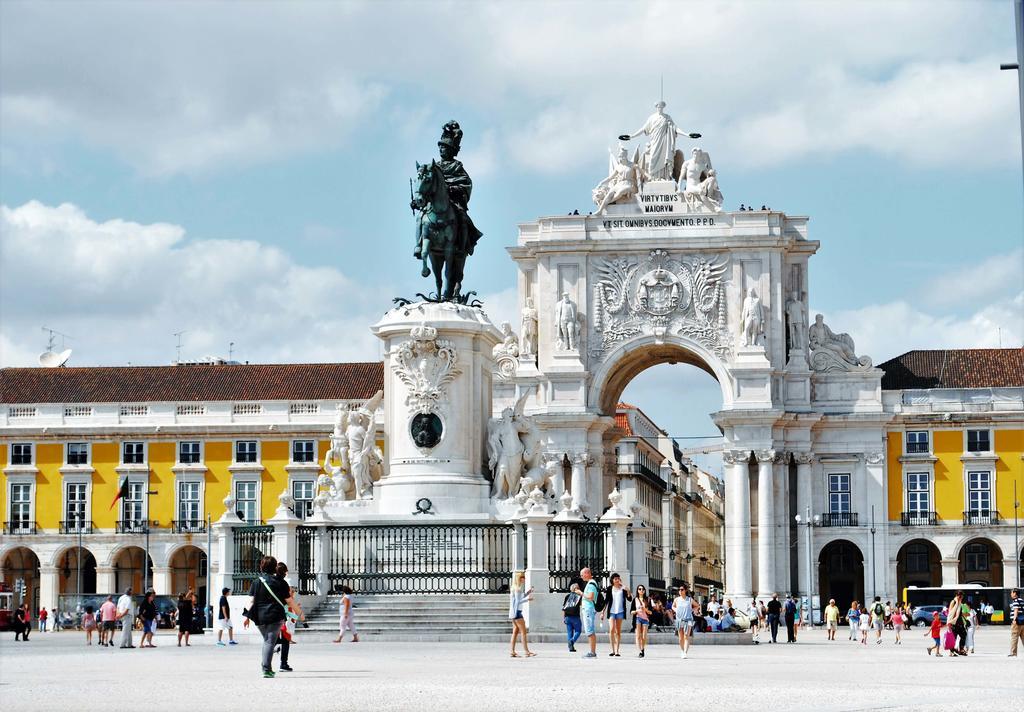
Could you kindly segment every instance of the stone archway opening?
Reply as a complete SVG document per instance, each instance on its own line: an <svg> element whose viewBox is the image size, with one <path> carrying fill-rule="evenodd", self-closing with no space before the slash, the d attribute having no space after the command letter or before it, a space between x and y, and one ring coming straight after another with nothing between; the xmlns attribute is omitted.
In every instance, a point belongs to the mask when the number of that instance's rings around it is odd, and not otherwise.
<svg viewBox="0 0 1024 712"><path fill-rule="evenodd" d="M40 595L40 562L38 557L29 547L16 547L5 554L0 563L0 568L4 582L12 587L15 592L14 604L28 603L34 618L39 607Z"/></svg>
<svg viewBox="0 0 1024 712"><path fill-rule="evenodd" d="M207 562L206 553L198 547L191 545L185 545L174 552L170 558L171 580L171 593L176 596L186 593L190 590L194 591L201 606L207 599L207 579L206 572Z"/></svg>
<svg viewBox="0 0 1024 712"><path fill-rule="evenodd" d="M908 586L921 587L937 587L942 585L941 554L935 544L925 539L915 539L904 544L897 553L897 595L905 600L903 592Z"/></svg>
<svg viewBox="0 0 1024 712"><path fill-rule="evenodd" d="M146 586L152 587L153 581L153 563L151 558L147 556L145 550L136 546L128 546L118 551L113 561L113 569L115 592L122 592L130 585L135 593L140 593L144 591Z"/></svg>
<svg viewBox="0 0 1024 712"><path fill-rule="evenodd" d="M88 549L75 546L68 549L59 555L56 562L58 570L59 593L63 595L78 594L95 594L97 582L96 569L97 564L95 557Z"/></svg>
<svg viewBox="0 0 1024 712"><path fill-rule="evenodd" d="M958 583L998 587L1003 587L1003 556L1000 547L989 539L979 537L966 542L960 549L958 560Z"/></svg>
<svg viewBox="0 0 1024 712"><path fill-rule="evenodd" d="M821 610L825 607L830 599L834 599L840 611L847 611L854 600L864 602L865 597L864 582L864 559L863 554L858 546L847 540L834 540L826 545L819 554L818 565Z"/></svg>

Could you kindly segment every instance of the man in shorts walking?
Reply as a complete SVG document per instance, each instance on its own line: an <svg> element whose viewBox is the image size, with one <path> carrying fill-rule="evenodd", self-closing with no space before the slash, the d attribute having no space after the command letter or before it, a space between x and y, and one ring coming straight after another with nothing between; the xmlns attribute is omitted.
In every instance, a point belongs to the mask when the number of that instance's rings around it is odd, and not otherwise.
<svg viewBox="0 0 1024 712"><path fill-rule="evenodd" d="M233 638L233 626L230 615L230 605L227 597L230 593L230 588L223 588L218 607L218 628L217 645L224 646L225 644L222 639L225 629L228 633L230 645L237 645Z"/></svg>
<svg viewBox="0 0 1024 712"><path fill-rule="evenodd" d="M596 620L599 591L598 585L594 580L590 568L585 568L580 571L580 576L585 585L581 605L581 611L582 634L588 638L589 646L589 652L583 656L587 658L597 658L596 647L597 642L596 629Z"/></svg>
<svg viewBox="0 0 1024 712"><path fill-rule="evenodd" d="M885 623L885 607L881 602L880 596L875 596L871 610L872 622L876 635L876 644L881 644L882 633Z"/></svg>
<svg viewBox="0 0 1024 712"><path fill-rule="evenodd" d="M825 618L827 629L827 640L832 641L836 639L839 617L839 609L836 604L834 599L830 599L828 605L825 610Z"/></svg>
<svg viewBox="0 0 1024 712"><path fill-rule="evenodd" d="M116 610L116 606L113 601L113 596L109 595L100 607L100 637L99 644L102 646L113 646L113 639L116 627L117 614Z"/></svg>

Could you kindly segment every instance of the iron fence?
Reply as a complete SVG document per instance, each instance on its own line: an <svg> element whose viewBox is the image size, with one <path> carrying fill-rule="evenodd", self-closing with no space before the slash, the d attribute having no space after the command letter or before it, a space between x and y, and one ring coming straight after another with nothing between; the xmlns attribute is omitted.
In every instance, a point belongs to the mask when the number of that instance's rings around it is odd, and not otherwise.
<svg viewBox="0 0 1024 712"><path fill-rule="evenodd" d="M979 524L986 525L991 525L998 524L1000 519L999 512L995 510L985 509L977 509L963 512L963 525L975 525Z"/></svg>
<svg viewBox="0 0 1024 712"><path fill-rule="evenodd" d="M274 529L272 525L241 526L233 529L233 557L234 565L232 589L237 593L248 592L251 585L259 573L258 567L260 559L266 555L273 555L273 537Z"/></svg>
<svg viewBox="0 0 1024 712"><path fill-rule="evenodd" d="M572 582L578 578L581 569L590 568L594 578L602 585L608 573L606 561L606 541L608 533L607 525L599 523L553 522L548 524L548 541L547 564L549 572L549 586L551 591L560 592L567 592Z"/></svg>
<svg viewBox="0 0 1024 712"><path fill-rule="evenodd" d="M329 527L325 529L329 555L327 574L331 593L344 585L361 594L496 593L507 592L513 568L513 527L506 525L439 525L369 525Z"/></svg>
<svg viewBox="0 0 1024 712"><path fill-rule="evenodd" d="M937 513L933 511L905 511L901 513L901 526L924 526L937 524Z"/></svg>
<svg viewBox="0 0 1024 712"><path fill-rule="evenodd" d="M18 520L12 521L5 521L3 529L4 534L13 535L25 535L37 533L37 525L36 521Z"/></svg>
<svg viewBox="0 0 1024 712"><path fill-rule="evenodd" d="M821 526L828 527L853 527L858 526L858 513L854 512L828 512L821 515Z"/></svg>
<svg viewBox="0 0 1024 712"><path fill-rule="evenodd" d="M316 593L316 562L315 551L316 527L298 526L296 533L296 564L298 580L298 590L300 594L308 595Z"/></svg>

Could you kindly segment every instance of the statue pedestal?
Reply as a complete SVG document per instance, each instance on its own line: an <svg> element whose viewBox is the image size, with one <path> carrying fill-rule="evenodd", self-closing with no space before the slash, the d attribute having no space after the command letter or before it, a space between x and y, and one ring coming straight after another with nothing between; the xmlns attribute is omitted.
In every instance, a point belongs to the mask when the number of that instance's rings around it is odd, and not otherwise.
<svg viewBox="0 0 1024 712"><path fill-rule="evenodd" d="M735 378L736 388L735 402L741 407L747 408L756 407L771 407L772 403L771 384L771 365L766 356L765 348L759 344L755 346L742 346L737 349L732 370Z"/></svg>
<svg viewBox="0 0 1024 712"><path fill-rule="evenodd" d="M481 309L449 303L415 303L390 310L371 330L384 341L384 402L387 475L374 486L375 515L403 517L430 512L422 519L482 517L489 517L489 482L483 475L486 464L486 425L491 416L492 350L502 336Z"/></svg>

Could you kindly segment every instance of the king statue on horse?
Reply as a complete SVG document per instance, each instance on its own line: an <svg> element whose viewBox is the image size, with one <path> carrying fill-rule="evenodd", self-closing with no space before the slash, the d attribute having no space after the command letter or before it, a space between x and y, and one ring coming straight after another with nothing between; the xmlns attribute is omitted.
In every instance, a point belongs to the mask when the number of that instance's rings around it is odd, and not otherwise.
<svg viewBox="0 0 1024 712"><path fill-rule="evenodd" d="M433 160L428 164L418 164L411 206L417 217L416 249L413 256L422 262L421 276L428 277L433 272L437 288L436 300L465 302L471 295L461 293L465 258L472 253L482 233L475 227L467 211L472 189L472 181L462 164L457 158L463 133L457 122L450 121L443 126L441 138L438 142L440 160Z"/></svg>

